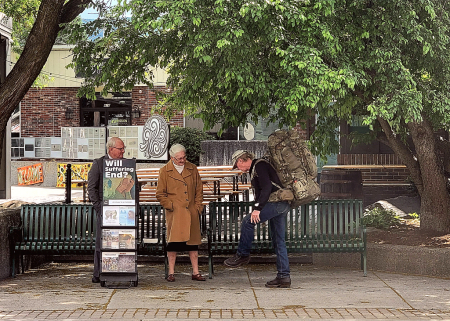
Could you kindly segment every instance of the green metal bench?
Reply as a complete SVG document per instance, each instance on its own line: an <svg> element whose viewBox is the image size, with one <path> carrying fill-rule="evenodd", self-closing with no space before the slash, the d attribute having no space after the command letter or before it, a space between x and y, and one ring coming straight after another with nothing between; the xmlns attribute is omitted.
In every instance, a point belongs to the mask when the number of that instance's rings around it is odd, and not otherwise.
<svg viewBox="0 0 450 321"><path fill-rule="evenodd" d="M140 203L140 218L138 228L139 241L138 246L138 255L153 255L164 256L165 268L165 275L167 278L168 272L168 262L166 250L166 239L165 216L165 211L161 205L155 204L150 204Z"/></svg>
<svg viewBox="0 0 450 321"><path fill-rule="evenodd" d="M16 269L16 261L20 255L23 274L24 269L23 255L54 255L77 254L93 254L95 250L96 216L92 204L30 204L21 206L21 226L10 228L10 240L12 256L12 262L11 271L14 278ZM137 235L138 249L138 255L166 255L165 248L165 218L163 209L159 204L140 204L140 212ZM167 271L167 258L165 266Z"/></svg>
<svg viewBox="0 0 450 321"><path fill-rule="evenodd" d="M361 221L363 213L362 200L317 200L290 211L286 217L286 244L288 253L321 253L328 252L333 253L356 252L361 253L361 267L366 277L367 273L366 261L367 247L366 230ZM213 261L213 255L234 254L238 247L241 224L243 218L252 211L253 202L210 202L209 209L208 250L209 272L209 279L214 274ZM274 253L268 224L257 224L251 253Z"/></svg>

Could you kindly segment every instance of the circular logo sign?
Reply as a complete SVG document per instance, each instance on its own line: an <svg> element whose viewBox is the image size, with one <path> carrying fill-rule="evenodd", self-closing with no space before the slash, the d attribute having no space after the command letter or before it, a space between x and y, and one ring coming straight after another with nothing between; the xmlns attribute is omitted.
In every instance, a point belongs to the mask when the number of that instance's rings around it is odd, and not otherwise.
<svg viewBox="0 0 450 321"><path fill-rule="evenodd" d="M252 140L254 137L255 131L253 125L249 123L247 123L244 128L244 136L246 139L247 140Z"/></svg>
<svg viewBox="0 0 450 321"><path fill-rule="evenodd" d="M144 153L145 157L149 159L161 157L166 151L169 143L169 128L167 123L163 117L159 115L154 115L148 119L143 129L142 136L142 141L144 142L139 145L140 150Z"/></svg>

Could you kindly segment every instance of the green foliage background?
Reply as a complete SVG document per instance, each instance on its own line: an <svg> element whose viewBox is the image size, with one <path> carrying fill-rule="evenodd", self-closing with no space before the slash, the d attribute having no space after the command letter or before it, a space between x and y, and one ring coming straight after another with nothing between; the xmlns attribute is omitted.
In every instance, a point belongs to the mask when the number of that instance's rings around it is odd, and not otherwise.
<svg viewBox="0 0 450 321"><path fill-rule="evenodd" d="M198 166L200 160L200 156L202 152L201 147L201 141L210 140L214 140L215 137L195 128L190 128L172 127L170 133L169 147L177 143L182 145L186 148L186 152L187 160L194 164Z"/></svg>
<svg viewBox="0 0 450 321"><path fill-rule="evenodd" d="M207 129L220 122L224 129L245 124L248 118L257 123L259 116L292 127L315 114L319 116L311 141L313 153L323 155L339 152L335 129L341 120L350 121L353 115L362 115L366 125L370 126L374 134L384 135L377 118L382 118L398 136L406 138L408 130L405 124L427 118L435 128L450 128L450 87L449 20L450 3L435 0L385 1L356 1L334 0L319 1L275 0L235 1L215 0L165 0L151 1L132 0L118 2L118 6L104 14L97 20L82 27L74 25L72 34L76 47L74 51L75 65L89 76L81 93L90 95L96 86L104 85L104 91L117 91L140 82L152 85L153 67L166 69L169 73L168 85L176 90L161 101L169 115L172 109L184 109L188 113L202 119ZM83 39L82 33L94 34L101 27L104 31L104 39Z"/></svg>

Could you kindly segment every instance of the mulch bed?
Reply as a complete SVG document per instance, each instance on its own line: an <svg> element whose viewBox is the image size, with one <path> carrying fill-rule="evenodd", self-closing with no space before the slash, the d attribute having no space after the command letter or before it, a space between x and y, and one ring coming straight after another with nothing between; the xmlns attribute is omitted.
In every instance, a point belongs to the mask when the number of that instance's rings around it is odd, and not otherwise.
<svg viewBox="0 0 450 321"><path fill-rule="evenodd" d="M404 220L400 226L391 228L387 230L383 230L368 228L368 243L401 245L418 246L440 248L450 247L450 234L446 234L440 235L432 234L426 231L420 230L419 223L417 220Z"/></svg>

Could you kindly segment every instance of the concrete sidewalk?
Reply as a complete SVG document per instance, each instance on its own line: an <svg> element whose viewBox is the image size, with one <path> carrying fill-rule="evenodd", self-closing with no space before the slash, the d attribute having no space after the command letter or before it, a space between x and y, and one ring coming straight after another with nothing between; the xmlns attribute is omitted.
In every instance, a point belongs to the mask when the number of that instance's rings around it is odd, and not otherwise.
<svg viewBox="0 0 450 321"><path fill-rule="evenodd" d="M11 200L18 200L33 203L45 203L57 201L63 202L65 199L65 188L49 187L43 187L31 185L29 186L19 186L11 186L11 199L1 199L0 204L4 203ZM81 188L71 188L71 197L72 201L82 201L83 192Z"/></svg>
<svg viewBox="0 0 450 321"><path fill-rule="evenodd" d="M46 320L50 319L67 320L93 320L110 319L133 320L162 319L166 320L205 319L225 320L236 319L268 320L273 319L340 319L415 320L450 320L450 280L436 278L369 271L367 278L358 270L318 268L312 265L292 265L292 287L288 289L266 289L264 283L275 276L275 264L252 264L236 269L231 269L217 264L215 277L204 282L192 281L190 277L190 264L177 264L174 284L164 280L164 268L162 264L138 264L139 286L122 289L105 288L91 282L92 264L80 263L49 263L13 278L0 281L0 320ZM201 266L201 271L206 274L207 266Z"/></svg>
<svg viewBox="0 0 450 321"><path fill-rule="evenodd" d="M253 264L233 270L225 267L221 264L215 264L215 278L204 282L193 282L190 277L190 265L179 263L176 268L176 282L170 283L164 280L164 264L140 262L138 266L139 286L124 289L104 288L91 283L93 268L92 263L48 263L37 269L32 269L14 279L8 278L0 281L0 320L101 320L106 319L139 320L161 319L168 320L200 319L223 320L249 319L256 320L287 319L322 319L433 320L450 320L450 279L371 271L364 278L362 271L309 265L291 264L292 287L288 289L266 289L263 284L275 276L275 264ZM414 253L406 251L401 246L392 251L385 248L370 248L369 269L386 269L381 263L403 271L412 272L414 267L435 260L442 269L448 268L446 252L435 253L436 249L414 249ZM63 201L65 192L63 188L44 188L37 186L12 186L12 199L40 203ZM349 260L348 256L326 254L327 258L334 261ZM76 201L82 197L82 189L72 189L72 199ZM424 256L415 252L424 250L430 255ZM207 274L207 265L201 267L202 274ZM433 269L425 271L434 276ZM377 252L389 253L383 256ZM359 264L359 253L356 258Z"/></svg>

